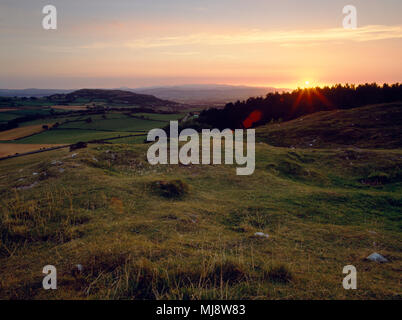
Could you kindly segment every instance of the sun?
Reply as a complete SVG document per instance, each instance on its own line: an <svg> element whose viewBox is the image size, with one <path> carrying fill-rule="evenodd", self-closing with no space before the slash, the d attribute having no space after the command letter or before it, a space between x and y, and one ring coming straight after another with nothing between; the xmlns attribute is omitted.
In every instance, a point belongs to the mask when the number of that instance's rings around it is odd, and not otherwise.
<svg viewBox="0 0 402 320"><path fill-rule="evenodd" d="M310 81L305 81L305 85L308 86L310 83Z"/></svg>

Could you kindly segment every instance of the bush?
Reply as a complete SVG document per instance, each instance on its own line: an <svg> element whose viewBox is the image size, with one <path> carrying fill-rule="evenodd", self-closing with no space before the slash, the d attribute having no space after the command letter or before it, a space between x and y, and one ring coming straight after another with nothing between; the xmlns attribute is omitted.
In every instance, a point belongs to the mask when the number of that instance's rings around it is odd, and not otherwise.
<svg viewBox="0 0 402 320"><path fill-rule="evenodd" d="M369 175L367 180L369 183L378 184L383 184L389 182L390 178L390 177L387 173L374 171L376 172L373 172Z"/></svg>
<svg viewBox="0 0 402 320"><path fill-rule="evenodd" d="M152 184L153 188L157 190L161 195L167 198L178 198L182 197L188 193L189 192L189 188L188 184L183 181L178 179L179 180L167 181L159 181L155 182Z"/></svg>
<svg viewBox="0 0 402 320"><path fill-rule="evenodd" d="M246 279L246 272L244 271L242 266L235 262L230 260L226 260L220 264L216 264L213 269L208 275L208 279L214 284L221 284L221 280L225 283L230 282L228 283L233 283L242 281L242 280Z"/></svg>
<svg viewBox="0 0 402 320"><path fill-rule="evenodd" d="M291 271L284 265L279 265L281 266L276 266L271 268L267 273L267 277L270 281L282 283L286 283L290 282L293 278Z"/></svg>

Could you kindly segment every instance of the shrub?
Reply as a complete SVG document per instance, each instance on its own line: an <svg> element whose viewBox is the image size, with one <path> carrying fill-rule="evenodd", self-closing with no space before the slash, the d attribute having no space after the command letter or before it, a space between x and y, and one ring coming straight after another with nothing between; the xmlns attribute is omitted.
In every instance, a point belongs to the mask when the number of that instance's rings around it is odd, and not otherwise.
<svg viewBox="0 0 402 320"><path fill-rule="evenodd" d="M161 195L167 198L178 198L182 197L188 193L189 191L189 187L187 183L183 181L178 179L179 180L167 181L158 181L153 183L153 188L157 190Z"/></svg>
<svg viewBox="0 0 402 320"><path fill-rule="evenodd" d="M78 142L78 143L71 145L70 146L70 152L80 149L87 148L87 143L83 142Z"/></svg>
<svg viewBox="0 0 402 320"><path fill-rule="evenodd" d="M216 264L213 269L208 275L207 278L215 284L220 284L222 280L224 283L228 282L232 283L236 282L240 282L246 278L246 273L240 265L230 260L227 260L219 264Z"/></svg>
<svg viewBox="0 0 402 320"><path fill-rule="evenodd" d="M369 183L378 184L383 184L389 182L390 178L390 177L387 173L374 171L376 172L374 172L370 173L370 174L367 179L367 180Z"/></svg>
<svg viewBox="0 0 402 320"><path fill-rule="evenodd" d="M275 266L270 269L267 274L267 277L270 281L282 283L286 283L290 282L293 278L293 276L290 270L284 265L279 265L281 266Z"/></svg>

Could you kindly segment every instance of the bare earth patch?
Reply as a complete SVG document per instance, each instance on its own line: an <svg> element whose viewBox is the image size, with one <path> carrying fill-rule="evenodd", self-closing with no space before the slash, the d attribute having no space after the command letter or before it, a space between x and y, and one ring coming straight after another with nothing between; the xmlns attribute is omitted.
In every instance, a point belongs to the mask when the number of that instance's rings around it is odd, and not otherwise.
<svg viewBox="0 0 402 320"><path fill-rule="evenodd" d="M40 150L41 149L55 147L61 145L55 144L5 144L1 144L0 142L0 157L6 157L11 155L15 155L17 153L23 153Z"/></svg>

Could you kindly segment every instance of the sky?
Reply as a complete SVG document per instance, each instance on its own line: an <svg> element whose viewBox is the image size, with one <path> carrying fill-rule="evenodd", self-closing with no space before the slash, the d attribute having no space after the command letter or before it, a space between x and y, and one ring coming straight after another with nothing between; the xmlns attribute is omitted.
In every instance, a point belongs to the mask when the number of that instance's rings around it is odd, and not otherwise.
<svg viewBox="0 0 402 320"><path fill-rule="evenodd" d="M221 84L293 88L306 86L329 85L337 83L402 82L402 1L397 0L208 0L32 0L0 0L0 88L16 89L29 88L55 88L59 89L139 87L189 84ZM57 30L46 30L42 28L43 7L50 4L57 8ZM343 28L343 7L350 4L356 6L358 26L355 30Z"/></svg>

